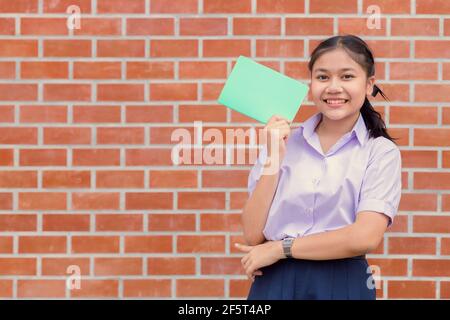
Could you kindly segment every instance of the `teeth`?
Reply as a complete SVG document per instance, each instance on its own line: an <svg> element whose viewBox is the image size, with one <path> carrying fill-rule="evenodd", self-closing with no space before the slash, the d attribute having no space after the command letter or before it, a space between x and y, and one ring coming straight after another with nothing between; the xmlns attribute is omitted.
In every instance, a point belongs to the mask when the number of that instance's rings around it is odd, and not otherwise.
<svg viewBox="0 0 450 320"><path fill-rule="evenodd" d="M329 104L341 104L346 102L346 100L327 100L325 101Z"/></svg>

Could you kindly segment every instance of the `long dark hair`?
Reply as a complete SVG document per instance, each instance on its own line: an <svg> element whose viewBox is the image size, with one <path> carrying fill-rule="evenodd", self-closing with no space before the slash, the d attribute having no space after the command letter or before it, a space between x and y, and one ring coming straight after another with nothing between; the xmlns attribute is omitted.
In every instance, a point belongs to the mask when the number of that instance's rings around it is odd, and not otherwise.
<svg viewBox="0 0 450 320"><path fill-rule="evenodd" d="M353 60L359 64L366 72L368 78L375 75L375 64L373 55L368 45L360 38L354 35L341 35L329 38L321 42L314 50L311 55L308 65L309 71L312 72L313 65L320 56L325 53L334 49L341 48L345 50ZM394 142L399 138L393 138L388 134L385 123L380 114L373 107L367 97L366 98L360 110L361 113L371 138L375 138L382 136ZM385 100L390 101L377 85L374 85L372 96L376 96L379 92Z"/></svg>

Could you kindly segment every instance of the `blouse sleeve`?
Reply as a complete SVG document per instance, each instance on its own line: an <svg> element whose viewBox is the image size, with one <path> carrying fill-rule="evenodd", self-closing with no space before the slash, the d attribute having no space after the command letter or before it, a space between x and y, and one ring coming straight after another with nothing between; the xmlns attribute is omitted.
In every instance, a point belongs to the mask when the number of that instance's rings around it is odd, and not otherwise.
<svg viewBox="0 0 450 320"><path fill-rule="evenodd" d="M248 192L250 197L256 187L256 185L260 178L263 170L263 165L266 161L267 153L266 147L264 146L261 151L256 161L249 174L248 181Z"/></svg>
<svg viewBox="0 0 450 320"><path fill-rule="evenodd" d="M401 194L402 185L401 168L401 156L400 151L395 144L392 148L383 148L384 150L378 152L368 166L364 177L360 193L359 202L356 212L369 211L373 211L384 214L389 217L388 227L390 227L398 210Z"/></svg>

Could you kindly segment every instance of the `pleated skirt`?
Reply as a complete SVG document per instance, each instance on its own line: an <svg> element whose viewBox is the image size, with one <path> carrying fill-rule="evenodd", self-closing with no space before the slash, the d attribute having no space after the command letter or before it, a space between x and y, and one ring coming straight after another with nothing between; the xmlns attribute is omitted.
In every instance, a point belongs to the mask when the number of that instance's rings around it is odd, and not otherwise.
<svg viewBox="0 0 450 320"><path fill-rule="evenodd" d="M282 259L272 265L261 268L263 275L259 276L255 276L255 280L252 284L248 295L247 300L376 300L376 291L371 272L368 267L369 266L365 256L359 256L350 258L331 260L320 260Z"/></svg>

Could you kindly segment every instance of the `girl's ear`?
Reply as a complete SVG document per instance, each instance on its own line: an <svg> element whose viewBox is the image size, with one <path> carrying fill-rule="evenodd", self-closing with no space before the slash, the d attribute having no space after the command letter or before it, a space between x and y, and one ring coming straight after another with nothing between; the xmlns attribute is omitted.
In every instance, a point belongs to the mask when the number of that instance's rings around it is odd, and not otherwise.
<svg viewBox="0 0 450 320"><path fill-rule="evenodd" d="M375 81L375 77L373 76L372 76L367 79L366 94L370 96L372 94Z"/></svg>

